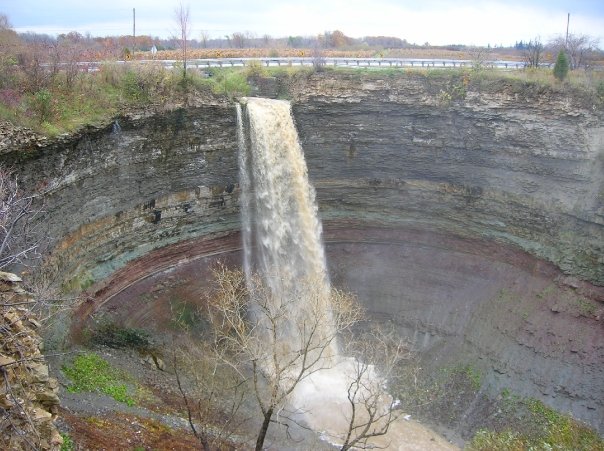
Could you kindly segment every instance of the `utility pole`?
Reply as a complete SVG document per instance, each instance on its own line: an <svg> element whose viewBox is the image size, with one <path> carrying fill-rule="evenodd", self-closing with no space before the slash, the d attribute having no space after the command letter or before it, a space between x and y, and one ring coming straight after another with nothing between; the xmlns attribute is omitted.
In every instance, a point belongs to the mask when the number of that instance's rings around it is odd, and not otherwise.
<svg viewBox="0 0 604 451"><path fill-rule="evenodd" d="M133 53L133 57L136 50L136 23L135 8L133 8Z"/></svg>
<svg viewBox="0 0 604 451"><path fill-rule="evenodd" d="M568 13L567 18L567 28L566 33L565 48L568 49L568 43L569 31L570 13Z"/></svg>

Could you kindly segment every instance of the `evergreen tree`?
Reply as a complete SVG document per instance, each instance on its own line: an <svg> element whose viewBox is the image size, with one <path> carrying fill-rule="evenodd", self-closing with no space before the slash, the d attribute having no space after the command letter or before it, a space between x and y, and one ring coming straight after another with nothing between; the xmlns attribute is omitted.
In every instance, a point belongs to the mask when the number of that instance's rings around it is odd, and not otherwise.
<svg viewBox="0 0 604 451"><path fill-rule="evenodd" d="M563 81L566 77L568 73L569 69L569 63L565 53L562 49L558 54L556 62L553 71L554 75L558 80Z"/></svg>

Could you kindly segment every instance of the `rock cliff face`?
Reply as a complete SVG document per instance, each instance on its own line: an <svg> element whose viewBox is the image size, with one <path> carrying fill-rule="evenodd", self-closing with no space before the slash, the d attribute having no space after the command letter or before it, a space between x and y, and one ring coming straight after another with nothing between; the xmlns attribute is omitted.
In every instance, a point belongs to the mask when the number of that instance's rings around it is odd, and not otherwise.
<svg viewBox="0 0 604 451"><path fill-rule="evenodd" d="M294 78L287 88L294 101L293 111L324 221L330 270L335 281L357 292L376 318L389 318L434 362L475 361L485 370L492 388L511 387L573 413L601 428L604 415L604 339L602 334L604 270L604 129L601 112L586 98L567 96L536 85L423 75L399 77L353 74L321 74ZM167 112L118 119L120 128L109 125L23 153L4 153L2 161L15 163L30 186L46 187L46 224L53 244L52 259L70 277L65 287L79 289L93 284L100 303L148 274L194 257L238 250L238 188L235 108L220 102Z"/></svg>
<svg viewBox="0 0 604 451"><path fill-rule="evenodd" d="M343 79L333 80L309 79L300 94L294 112L309 165L309 171L318 189L323 214L326 219L347 217L359 221L395 225L402 224L474 237L484 237L516 246L553 263L570 273L604 286L604 127L601 116L575 99L565 98L547 90L539 91L531 87L517 87L501 82L497 89L481 88L480 84L465 86L463 79L443 85L421 76L396 83L387 79L366 80L351 75ZM465 99L449 100L446 93L467 88Z"/></svg>
<svg viewBox="0 0 604 451"><path fill-rule="evenodd" d="M2 376L2 384L0 390L0 409L3 419L0 428L0 444L3 449L11 450L32 449L59 450L63 441L55 426L54 421L59 403L58 392L58 382L49 376L49 369L42 353L42 340L38 333L40 325L35 315L27 309L34 301L26 291L20 287L21 279L14 274L0 272L0 369Z"/></svg>
<svg viewBox="0 0 604 451"><path fill-rule="evenodd" d="M100 281L127 262L144 255L153 249L197 237L210 237L239 228L236 187L237 181L237 163L234 107L218 104L176 110L155 115L129 116L105 127L85 131L75 136L63 138L46 147L26 152L16 152L5 155L4 162L17 166L27 184L46 191L44 207L46 228L51 242L53 261L70 274L65 287L76 289L88 286L93 281Z"/></svg>

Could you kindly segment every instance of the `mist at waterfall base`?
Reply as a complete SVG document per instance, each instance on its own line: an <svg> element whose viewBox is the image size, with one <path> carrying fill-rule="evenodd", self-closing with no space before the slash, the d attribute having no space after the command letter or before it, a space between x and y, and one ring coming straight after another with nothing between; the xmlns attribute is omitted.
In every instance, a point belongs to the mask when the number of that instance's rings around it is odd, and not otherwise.
<svg viewBox="0 0 604 451"><path fill-rule="evenodd" d="M291 115L290 104L284 101L255 98L245 98L237 105L242 217L242 232L244 248L244 267L248 280L257 274L271 293L272 302L296 301L287 306L287 318L278 333L283 342L278 344L289 352L299 348L304 339L296 335L305 333L300 327L308 313L307 306L316 295L319 299L320 316L325 319L320 333L335 336L336 331L328 330L332 313L330 302L330 288L314 190L309 183L304 156ZM334 444L342 442L349 428L352 409L349 390L362 364L353 358L341 356L335 339L306 377L299 382L289 398L287 409L296 412L295 418L321 434L322 438ZM354 387L365 386L367 390L359 390L352 399L360 405L384 383L377 375L372 365L365 365L363 378ZM390 409L390 403L384 399L382 409ZM271 364L267 363L264 371L271 371ZM312 288L307 284L300 281L312 281ZM253 300L250 314L254 315ZM305 290L313 292L305 297ZM299 368L291 368L293 374Z"/></svg>

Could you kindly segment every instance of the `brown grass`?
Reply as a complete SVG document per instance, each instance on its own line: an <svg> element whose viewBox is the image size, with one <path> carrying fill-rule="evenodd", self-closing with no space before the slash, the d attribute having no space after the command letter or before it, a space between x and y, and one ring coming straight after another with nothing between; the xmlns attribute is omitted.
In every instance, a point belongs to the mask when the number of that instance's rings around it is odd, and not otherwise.
<svg viewBox="0 0 604 451"><path fill-rule="evenodd" d="M114 413L103 417L77 417L65 409L61 409L60 415L69 428L69 434L77 445L77 449L96 450L139 449L168 450L200 450L200 443L189 430L171 429L156 421L135 416Z"/></svg>
<svg viewBox="0 0 604 451"><path fill-rule="evenodd" d="M383 49L325 49L322 54L327 57L372 58L407 58L473 60L477 59L490 60L507 60L524 61L523 51L512 49L474 49L454 50L439 48L430 48ZM189 49L188 54L189 59L243 58L278 57L312 57L313 51L309 49L275 48L270 49L262 48L248 48L244 49L230 48L223 49ZM181 52L177 50L164 50L156 53L156 59L181 59ZM543 56L543 61L553 63L556 57L552 52L546 51ZM147 52L137 52L136 59L151 59L151 55ZM604 66L604 56L597 64Z"/></svg>
<svg viewBox="0 0 604 451"><path fill-rule="evenodd" d="M461 51L427 48L411 48L407 49L379 49L357 50L340 50L328 49L323 51L323 55L327 57L373 58L423 58L469 59L473 59L477 56L470 50ZM254 48L241 49L230 48L226 49L192 49L188 51L188 59L240 58L283 57L312 57L313 51L309 49L276 48L272 49ZM156 53L156 59L178 59L182 58L180 50L164 50ZM520 59L521 55L510 52L502 54L492 52L485 54L488 59ZM136 59L150 59L149 52L137 52Z"/></svg>

